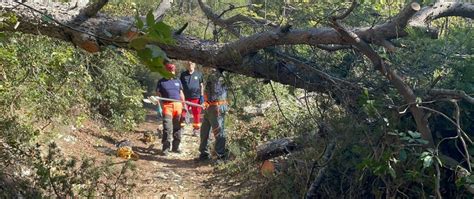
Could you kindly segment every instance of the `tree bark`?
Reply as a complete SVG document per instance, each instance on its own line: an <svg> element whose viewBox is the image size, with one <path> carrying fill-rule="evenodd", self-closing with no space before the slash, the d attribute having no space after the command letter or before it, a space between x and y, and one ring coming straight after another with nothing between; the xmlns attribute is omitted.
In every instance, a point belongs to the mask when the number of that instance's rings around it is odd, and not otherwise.
<svg viewBox="0 0 474 199"><path fill-rule="evenodd" d="M222 69L251 77L263 78L311 91L326 93L332 93L337 89L336 97L344 101L351 106L357 106L356 102L361 90L354 81L347 84L329 79L313 68L300 64L288 63L266 58L261 51L270 47L281 45L297 45L301 44L316 46L326 45L351 46L358 43L359 48L373 63L376 68L389 79L408 103L413 104L416 99L411 90L395 72L374 53L366 50L370 48L369 44L381 45L389 49L393 49L388 41L409 35L404 29L408 26L419 27L437 18L449 16L474 17L474 3L461 3L442 2L423 8L418 12L420 8L418 4L414 3L408 5L395 17L384 23L371 27L346 28L355 40L349 39L341 36L341 31L333 28L314 28L290 30L286 31L274 30L266 31L243 37L229 43L219 43L180 34L174 36L177 44L169 45L161 43L154 43L163 49L170 58L193 61L199 64ZM73 20L82 14L76 10L70 10L67 4L53 3L46 5L35 3L28 3L21 5L12 1L0 2L0 9L4 12L11 12L17 15L19 26L5 26L0 31L20 32L38 35L44 35L69 42L90 52L100 51L103 46L113 45L125 48L129 48L128 44L134 23L134 17L111 17L104 15L95 15L97 8L90 8L92 14L87 14L85 20ZM419 127L427 122L421 110L412 105L410 109L414 116L421 133L427 135L422 131L429 130ZM99 9L104 5L96 4ZM48 12L48 16L39 14ZM32 9L38 11L33 13ZM103 0L99 2L107 2Z"/></svg>
<svg viewBox="0 0 474 199"><path fill-rule="evenodd" d="M283 155L287 154L294 151L302 148L301 146L296 143L295 138L293 138L287 137L289 138L284 138L273 140L270 141L264 144L257 147L256 158L257 161L262 161L277 157Z"/></svg>

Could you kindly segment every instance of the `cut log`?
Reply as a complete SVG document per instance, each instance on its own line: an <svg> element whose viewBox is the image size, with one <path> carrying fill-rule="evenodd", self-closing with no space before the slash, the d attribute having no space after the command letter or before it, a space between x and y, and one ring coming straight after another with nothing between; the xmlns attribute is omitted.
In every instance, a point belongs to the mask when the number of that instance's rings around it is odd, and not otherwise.
<svg viewBox="0 0 474 199"><path fill-rule="evenodd" d="M297 144L294 137L286 137L288 138L284 138L273 140L272 140L264 144L257 147L257 153L256 160L258 161L262 161L266 160L283 155L287 154L294 151L298 150L302 148L302 146Z"/></svg>

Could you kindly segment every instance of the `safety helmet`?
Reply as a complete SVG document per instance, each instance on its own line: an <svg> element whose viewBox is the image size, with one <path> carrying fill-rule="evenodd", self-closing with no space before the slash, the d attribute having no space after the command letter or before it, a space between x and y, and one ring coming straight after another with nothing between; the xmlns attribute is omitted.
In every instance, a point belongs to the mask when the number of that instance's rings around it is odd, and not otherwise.
<svg viewBox="0 0 474 199"><path fill-rule="evenodd" d="M165 65L165 69L171 72L174 72L176 70L176 66L174 64L170 63L166 63Z"/></svg>

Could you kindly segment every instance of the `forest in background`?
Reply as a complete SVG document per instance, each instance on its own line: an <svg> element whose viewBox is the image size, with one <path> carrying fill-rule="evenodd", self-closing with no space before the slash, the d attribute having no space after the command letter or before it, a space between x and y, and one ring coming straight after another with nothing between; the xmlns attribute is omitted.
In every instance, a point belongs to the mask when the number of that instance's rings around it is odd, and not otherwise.
<svg viewBox="0 0 474 199"><path fill-rule="evenodd" d="M241 197L262 198L298 198L306 196L312 186L317 185L312 196L320 198L466 198L474 195L472 165L474 121L474 43L473 21L474 5L465 2L466 13L429 21L429 27L406 26L402 36L379 41L371 40L355 27L375 27L396 18L411 3L403 1L360 1L356 3L341 1L310 1L221 0L193 1L175 0L160 19L152 12L163 2L134 0L113 0L106 3L98 15L121 17L132 20L141 35L132 39L127 47L101 40L99 52L91 53L75 40L69 42L41 30L22 29L24 15L1 6L0 37L0 111L0 190L4 196L46 197L87 196L116 196L121 188L125 193L129 185L124 181L123 187L109 185L100 180L133 169L133 161L116 170L107 169L108 161L94 161L87 158L76 160L60 156L52 140L64 125L80 127L85 120L92 120L118 132L128 133L144 120L145 111L141 100L153 90L158 77L166 75L159 64L166 56L178 60L192 60L203 66L226 69L231 111L226 120L229 131L229 149L235 158L215 168L243 184ZM265 33L273 31L286 35L312 28L315 33L322 28L338 30L344 41L336 44L315 44L310 38L307 43L286 39L250 52L237 44L247 38L256 39L265 37ZM259 145L282 137L292 141L287 154L269 158L274 168L270 173L261 173L261 161L257 160ZM45 15L35 14L37 27L54 23L55 13ZM207 55L207 49L225 48L225 44L238 48L238 53L223 50L215 55ZM350 33L357 33L365 43L350 42ZM245 16L230 25L218 19L233 19L232 16ZM419 1L420 7L438 5L431 1ZM395 74L401 77L404 90L394 82ZM404 91L413 91L408 101ZM199 50L201 54L188 50L186 46ZM375 64L374 59L382 60L382 67ZM24 174L26 167L35 173ZM101 31L102 36L116 33ZM255 47L250 39L246 46ZM422 116L413 113L422 110ZM198 39L183 38L189 35ZM348 13L340 19L333 18ZM20 28L14 28L19 20Z"/></svg>

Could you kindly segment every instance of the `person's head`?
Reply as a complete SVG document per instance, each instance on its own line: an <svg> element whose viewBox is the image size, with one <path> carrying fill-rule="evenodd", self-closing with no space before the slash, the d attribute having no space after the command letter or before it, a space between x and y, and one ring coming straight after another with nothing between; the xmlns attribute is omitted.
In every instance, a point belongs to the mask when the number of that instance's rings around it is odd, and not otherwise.
<svg viewBox="0 0 474 199"><path fill-rule="evenodd" d="M165 69L174 75L176 72L176 66L174 64L170 63L166 63L165 65Z"/></svg>
<svg viewBox="0 0 474 199"><path fill-rule="evenodd" d="M187 70L190 71L194 71L196 66L197 65L193 62L189 61L187 61L185 65Z"/></svg>

